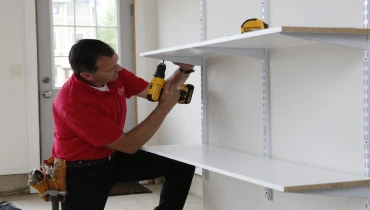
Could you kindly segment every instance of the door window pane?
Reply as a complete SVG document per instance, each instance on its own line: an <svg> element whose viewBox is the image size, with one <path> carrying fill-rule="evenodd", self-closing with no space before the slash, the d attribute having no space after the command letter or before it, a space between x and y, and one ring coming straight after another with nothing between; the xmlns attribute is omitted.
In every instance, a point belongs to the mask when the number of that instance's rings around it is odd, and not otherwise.
<svg viewBox="0 0 370 210"><path fill-rule="evenodd" d="M74 25L74 11L73 0L53 0L52 8L53 20L53 25Z"/></svg>
<svg viewBox="0 0 370 210"><path fill-rule="evenodd" d="M76 27L76 42L82 39L96 39L96 28L84 27Z"/></svg>
<svg viewBox="0 0 370 210"><path fill-rule="evenodd" d="M73 44L82 39L99 39L109 44L119 55L118 48L118 28L117 17L118 13L117 0L52 0L52 6L53 29L52 33L54 40L50 43L53 43L52 49L54 53L53 58L54 68L53 66L54 87L56 88L61 87L68 78L73 74L68 59L69 52Z"/></svg>
<svg viewBox="0 0 370 210"><path fill-rule="evenodd" d="M103 41L108 44L117 52L117 29L111 28L98 28L97 31L97 39Z"/></svg>
<svg viewBox="0 0 370 210"><path fill-rule="evenodd" d="M54 56L68 56L70 49L75 42L74 33L74 27L54 27L54 44L55 42L54 51Z"/></svg>
<svg viewBox="0 0 370 210"><path fill-rule="evenodd" d="M70 78L73 73L69 63L68 57L56 57L58 58L55 58L54 66L55 64L54 71L55 87L58 88L62 87L65 82Z"/></svg>
<svg viewBox="0 0 370 210"><path fill-rule="evenodd" d="M115 27L117 26L117 7L116 0L97 0L97 24L98 26Z"/></svg>
<svg viewBox="0 0 370 210"><path fill-rule="evenodd" d="M75 0L76 20L76 26L96 26L96 4L95 0Z"/></svg>

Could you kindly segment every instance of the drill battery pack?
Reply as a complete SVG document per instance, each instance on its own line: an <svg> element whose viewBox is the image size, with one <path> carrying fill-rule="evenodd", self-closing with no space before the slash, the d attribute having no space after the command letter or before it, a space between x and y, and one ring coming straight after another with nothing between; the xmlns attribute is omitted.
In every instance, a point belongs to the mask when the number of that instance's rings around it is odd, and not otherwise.
<svg viewBox="0 0 370 210"><path fill-rule="evenodd" d="M181 86L180 87L180 95L179 102L177 103L182 104L190 104L194 90L194 86L190 84L185 84Z"/></svg>

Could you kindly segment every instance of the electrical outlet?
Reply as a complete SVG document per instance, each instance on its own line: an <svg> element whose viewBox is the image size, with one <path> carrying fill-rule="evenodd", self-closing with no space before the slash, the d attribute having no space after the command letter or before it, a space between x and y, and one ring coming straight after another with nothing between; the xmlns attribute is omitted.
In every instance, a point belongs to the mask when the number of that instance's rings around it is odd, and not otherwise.
<svg viewBox="0 0 370 210"><path fill-rule="evenodd" d="M21 77L23 75L24 67L25 66L19 65L14 65L10 66L10 72L11 76L17 77Z"/></svg>

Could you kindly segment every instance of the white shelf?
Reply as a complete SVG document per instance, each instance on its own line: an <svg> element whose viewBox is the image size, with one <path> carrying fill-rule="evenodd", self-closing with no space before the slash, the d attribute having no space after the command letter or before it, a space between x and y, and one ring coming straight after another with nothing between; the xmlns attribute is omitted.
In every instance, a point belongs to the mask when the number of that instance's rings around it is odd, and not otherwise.
<svg viewBox="0 0 370 210"><path fill-rule="evenodd" d="M318 43L332 44L362 50L367 50L367 37L370 33L370 29L350 28L331 28L309 27L295 27L283 26L231 36L185 45L142 53L139 55L144 57L162 60L181 62L197 65L202 65L202 61L203 57L211 57L221 55L230 55L242 57L247 57L257 59L263 59L263 49L270 49L283 48L314 43Z"/></svg>
<svg viewBox="0 0 370 210"><path fill-rule="evenodd" d="M241 180L272 189L283 192L298 192L344 188L351 188L364 186L368 187L370 184L370 180L366 180L365 177L350 175L338 172L331 171L283 161L276 160L234 151L201 144L199 145L175 145L153 146L143 147L143 150L172 159L199 167L211 171Z"/></svg>

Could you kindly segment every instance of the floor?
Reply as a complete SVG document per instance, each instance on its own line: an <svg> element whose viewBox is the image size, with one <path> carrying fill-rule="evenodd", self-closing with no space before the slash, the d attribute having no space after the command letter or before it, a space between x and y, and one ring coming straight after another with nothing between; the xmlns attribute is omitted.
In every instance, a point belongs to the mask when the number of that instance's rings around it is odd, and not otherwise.
<svg viewBox="0 0 370 210"><path fill-rule="evenodd" d="M159 194L161 189L161 185L144 185L154 193L133 195L117 196L109 197L105 210L152 210L157 204L159 200ZM26 195L6 197L0 197L0 201L8 201L12 203L17 207L23 210L51 210L51 204L43 201L38 194L33 194L31 195ZM189 196L184 210L203 210L203 203L202 199L191 194Z"/></svg>

